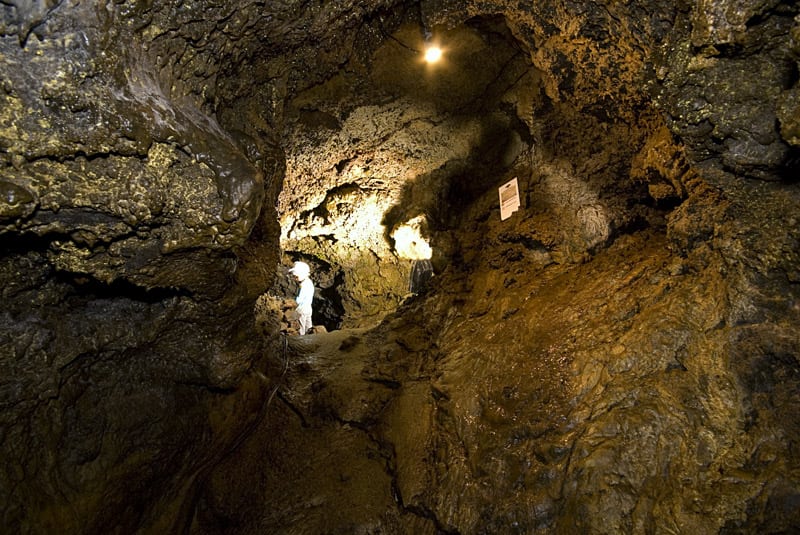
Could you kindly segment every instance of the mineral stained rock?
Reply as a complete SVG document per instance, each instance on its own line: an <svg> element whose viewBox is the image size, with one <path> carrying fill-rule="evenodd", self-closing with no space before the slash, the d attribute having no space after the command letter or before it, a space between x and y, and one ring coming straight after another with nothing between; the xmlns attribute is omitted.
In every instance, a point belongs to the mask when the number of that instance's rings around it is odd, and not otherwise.
<svg viewBox="0 0 800 535"><path fill-rule="evenodd" d="M3 529L16 533L786 533L800 530L800 289L800 194L797 189L798 5L789 1L591 2L478 0L349 0L344 2L13 0L0 3L0 279L4 304L0 314L0 496ZM318 323L334 331L296 338L280 334L285 300L293 295L284 267L301 258L314 267ZM501 222L496 188L514 177L520 185L520 210ZM408 292L413 261L428 260L434 272L423 291ZM442 45L444 62L431 66L418 58L427 40ZM414 228L413 247L398 243L399 228Z"/></svg>

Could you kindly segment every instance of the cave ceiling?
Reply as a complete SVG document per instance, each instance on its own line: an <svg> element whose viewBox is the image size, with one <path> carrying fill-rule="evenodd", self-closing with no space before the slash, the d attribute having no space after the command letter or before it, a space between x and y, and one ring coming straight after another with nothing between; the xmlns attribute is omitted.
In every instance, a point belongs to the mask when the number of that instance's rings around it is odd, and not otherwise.
<svg viewBox="0 0 800 535"><path fill-rule="evenodd" d="M4 525L14 532L353 532L428 533L789 532L800 527L799 439L800 225L798 195L800 8L794 0L620 1L397 0L297 1L0 0L0 277L4 307L0 312L0 491ZM317 288L315 321L335 332L304 339L282 337L275 319L295 290L286 270L296 259L310 263ZM521 208L501 221L497 189L516 178ZM410 292L409 280L417 260L430 260L434 282L425 292ZM426 64L421 54L428 41L441 45L442 61Z"/></svg>
<svg viewBox="0 0 800 535"><path fill-rule="evenodd" d="M549 150L558 117L592 131L626 125L635 130L656 102L696 162L719 162L725 169L766 179L784 177L795 157L793 109L796 67L791 46L771 47L765 44L788 34L793 25L790 8L778 3L692 8L589 4L568 9L545 2L523 10L499 3L491 9L457 2L240 3L230 4L167 2L14 2L3 5L7 65L26 65L6 78L6 110L28 113L5 129L5 158L18 176L6 186L15 201L7 222L35 235L62 231L52 213L80 212L98 178L129 173L124 192L108 183L109 202L84 227L84 240L108 243L107 252L88 255L97 261L85 269L101 280L132 279L147 286L193 285L157 258L162 253L193 256L200 245L227 249L245 241L268 198L279 190L280 234L286 250L338 265L345 250L392 258L392 243L379 235L382 214L410 218L424 211L440 225L453 216L434 196L448 194L475 196L496 185L511 151ZM427 67L414 57L426 32L450 47L441 65ZM66 243L51 248L57 262L75 271L85 260L82 247ZM757 78L774 81L766 91L732 87L755 68ZM353 197L344 205L364 205L364 213L336 213L338 196ZM42 172L76 177L40 187ZM671 44L681 23L691 30L688 39ZM362 228L374 221L373 230L363 235L343 228ZM569 160L570 146L550 148ZM721 105L733 97L737 107Z"/></svg>

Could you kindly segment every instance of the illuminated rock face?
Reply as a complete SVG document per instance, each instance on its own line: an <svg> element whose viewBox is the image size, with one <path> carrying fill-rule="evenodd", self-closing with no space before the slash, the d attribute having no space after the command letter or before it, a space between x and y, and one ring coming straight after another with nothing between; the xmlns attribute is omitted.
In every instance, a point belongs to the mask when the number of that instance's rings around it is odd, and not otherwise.
<svg viewBox="0 0 800 535"><path fill-rule="evenodd" d="M0 2L0 276L4 306L0 314L0 500L4 527L11 532L345 532L430 533L789 532L800 528L800 409L800 263L797 176L797 6L790 2L588 3L427 0L409 5L378 0L300 4L241 0L234 2ZM320 318L340 331L284 342L271 305L293 293L282 267L300 258L313 266ZM501 222L496 188L517 177L521 209ZM408 296L413 259L428 256L435 273L424 291ZM420 56L426 37L442 46L442 60L426 65ZM401 239L411 226L431 249Z"/></svg>

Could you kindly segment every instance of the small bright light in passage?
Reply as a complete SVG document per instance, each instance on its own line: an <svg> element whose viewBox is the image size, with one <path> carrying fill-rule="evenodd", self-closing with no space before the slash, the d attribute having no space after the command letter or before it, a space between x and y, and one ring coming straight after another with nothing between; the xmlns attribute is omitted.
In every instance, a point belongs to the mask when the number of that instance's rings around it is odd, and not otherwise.
<svg viewBox="0 0 800 535"><path fill-rule="evenodd" d="M427 47L425 51L425 61L429 63L433 63L437 62L441 59L442 55L442 50L437 46L432 45Z"/></svg>
<svg viewBox="0 0 800 535"><path fill-rule="evenodd" d="M430 259L432 255L432 249L428 242L421 234L421 227L425 216L418 216L413 219L395 228L391 235L395 242L395 250L401 258L416 260L421 260Z"/></svg>

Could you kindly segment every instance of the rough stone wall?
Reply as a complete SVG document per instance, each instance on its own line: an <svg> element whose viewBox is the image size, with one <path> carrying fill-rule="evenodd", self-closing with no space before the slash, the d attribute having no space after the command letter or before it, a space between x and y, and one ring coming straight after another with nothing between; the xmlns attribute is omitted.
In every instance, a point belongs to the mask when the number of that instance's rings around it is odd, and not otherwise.
<svg viewBox="0 0 800 535"><path fill-rule="evenodd" d="M166 532L186 528L199 502L194 528L200 532L251 527L431 532L532 531L636 532L652 530L771 532L797 529L798 256L797 172L797 7L792 2L534 2L437 0L404 7L400 2L196 2L18 0L0 3L0 230L3 309L0 322L0 500L5 528L25 532ZM300 343L276 420L259 421L280 370L274 357L283 353L273 330L256 331L251 313L257 296L271 285L279 259L276 205L284 171L284 147L302 171L286 170L309 205L283 204L307 230L314 216L345 221L351 204L399 193L388 223L423 213L431 218L438 290L404 308L373 334L338 334L319 354ZM397 96L407 89L375 52L393 44L376 22L382 17L390 33L415 18L432 27L501 19L513 38L497 41L521 52L511 65L524 65L528 78L506 91L478 93L497 108L481 108L481 98L455 118L449 97L432 98L433 109L415 101L407 126ZM405 275L377 237L368 253L311 242L297 253L354 261L347 269L370 282L377 272L397 282ZM495 186L514 175L522 178L523 208L508 225L497 222ZM369 176L398 177L391 165L411 160L416 187L369 185ZM239 461L259 461L257 442L240 442L251 428L266 438L272 476ZM469 117L514 150L485 153ZM341 88L364 89L369 76L377 76L366 92L343 93L316 109L337 79L351 77ZM368 163L356 151L380 154L381 146L404 152L377 159L371 175L354 175Z"/></svg>
<svg viewBox="0 0 800 535"><path fill-rule="evenodd" d="M779 275L757 291L740 277L750 270L720 257L706 239L689 239L679 228L626 234L582 264L537 266L530 255L509 255L502 224L478 220L470 231L499 245L486 247L481 256L493 268L441 274L438 292L406 303L379 328L369 332L346 331L289 346L290 369L278 401L251 439L215 471L201 502L196 533L222 533L234 525L239 531L441 533L636 533L661 530L735 533L790 532L798 526L795 439L797 431L796 289L787 294ZM684 203L693 221L727 235L726 224L740 208L713 190L699 189ZM783 247L778 240L756 254L770 263L768 249Z"/></svg>
<svg viewBox="0 0 800 535"><path fill-rule="evenodd" d="M433 229L435 265L442 269L454 249L449 231L458 227L463 206L500 183L515 160L532 162L541 167L534 177L523 176L524 185L542 180L549 205L556 207L566 229L546 241L559 241L555 258L569 262L606 243L614 232L648 216L624 206L632 195L641 195L627 179L631 154L655 125L645 89L651 40L661 38L673 13L659 11L642 19L638 8L617 5L547 6L518 7L423 3L419 13L413 9L394 16L381 12L364 22L363 33L383 32L384 42L352 39L353 54L320 83L313 77L286 107L287 176L280 203L283 248L294 257L316 258L321 266L343 266L342 275L323 275L334 281L345 312L344 326L368 325L393 308L404 297L409 263L397 258L387 235L395 224L422 214ZM421 49L421 23L448 46L444 66L427 67L415 60L413 48ZM596 154L586 160L578 153L594 145ZM587 140L570 136L570 129L583 129ZM366 43L377 48L365 56ZM582 169L574 169L574 161L584 161ZM628 26L615 21L636 19Z"/></svg>
<svg viewBox="0 0 800 535"><path fill-rule="evenodd" d="M516 82L522 85L534 74L512 42L497 35L487 35L478 25L440 31L450 46L446 66L425 66L407 46L422 47L418 23L405 22L397 28L395 40L387 39L364 63L350 61L328 80L298 93L286 108L287 174L279 202L283 246L287 254L301 254L342 271L336 288L344 308L344 326L372 325L396 307L408 291L411 259L401 257L390 236L395 227L421 215L429 226L451 225L455 214L446 208L448 195L459 189L474 196L470 188L483 188L488 173L498 174L512 162L525 144L514 129L525 129L515 113L500 109ZM389 27L390 20L371 24Z"/></svg>
<svg viewBox="0 0 800 535"><path fill-rule="evenodd" d="M159 11L150 2L22 2L0 4L0 55L2 62L0 101L0 230L3 309L0 324L0 402L2 409L0 497L3 529L12 532L131 532L141 529L168 532L183 524L196 482L254 421L269 386L248 371L269 344L249 333L255 296L271 283L272 272L250 260L278 262L275 220L260 219L266 191L274 191L274 178L265 171L266 151L256 154L220 126L202 96L220 67L216 63L204 74L189 51L190 35L182 34L160 50L151 32L173 22L183 31L207 31L223 44L227 38L218 33L229 13L190 13L192 19L207 17L197 29L162 4ZM205 43L204 54L216 57L213 43Z"/></svg>
<svg viewBox="0 0 800 535"><path fill-rule="evenodd" d="M685 140L695 161L708 162L738 175L770 180L794 178L789 171L797 166L796 105L798 58L796 8L780 2L701 2L680 13L674 24L683 31L671 33L661 52L663 59L658 67L659 92L658 99L667 113L672 130Z"/></svg>
<svg viewBox="0 0 800 535"><path fill-rule="evenodd" d="M408 301L375 331L337 334L293 346L288 378L278 404L247 446L220 465L203 495L197 533L221 533L231 524L252 531L438 533L633 533L662 532L735 533L793 532L800 526L796 453L800 381L798 356L798 193L789 175L797 171L788 143L786 103L794 85L791 21L797 9L789 4L700 3L668 7L644 3L540 3L524 7L501 2L423 2L423 13L439 22L462 23L469 16L502 13L542 76L515 104L529 128L533 146L501 177L486 175L487 181L449 197L444 211L459 215L433 231L433 246L447 252L430 295ZM508 222L499 222L495 184L512 175L522 176L524 205ZM727 48L717 66L706 70L704 40L715 41L735 22L737 39L755 46ZM718 138L691 129L681 106L695 107L721 125ZM691 101L699 90L715 92L706 102ZM241 470L260 463L266 468L256 473ZM281 429L279 442L266 441Z"/></svg>

